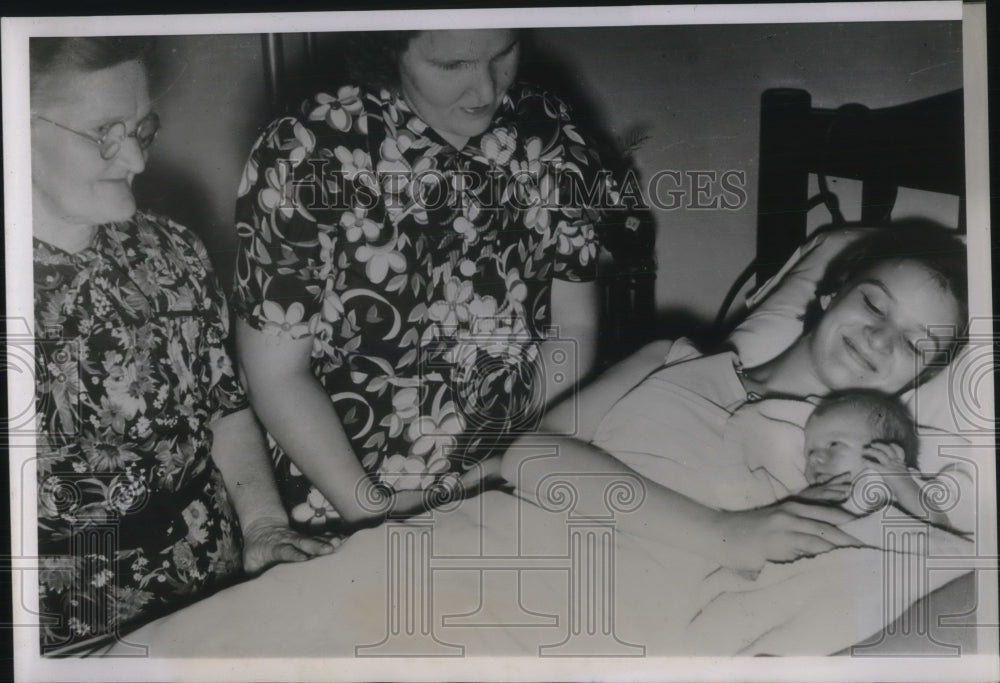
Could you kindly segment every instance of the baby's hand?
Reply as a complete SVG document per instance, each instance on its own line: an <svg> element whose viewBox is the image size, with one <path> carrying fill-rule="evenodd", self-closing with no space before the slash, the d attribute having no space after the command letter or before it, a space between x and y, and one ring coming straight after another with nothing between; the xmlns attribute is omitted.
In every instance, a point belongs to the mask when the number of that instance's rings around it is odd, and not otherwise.
<svg viewBox="0 0 1000 683"><path fill-rule="evenodd" d="M923 506L920 502L920 486L905 463L903 448L896 444L881 442L873 442L862 449L862 457L870 471L876 473L891 494L891 499L884 502L897 504L912 514L917 515Z"/></svg>
<svg viewBox="0 0 1000 683"><path fill-rule="evenodd" d="M844 501L849 497L853 478L851 472L844 472L817 484L812 485L795 495L796 499L813 502L820 502L839 503Z"/></svg>
<svg viewBox="0 0 1000 683"><path fill-rule="evenodd" d="M910 474L906 466L902 447L894 443L878 442L873 442L862 448L862 459L866 461L871 469L883 474Z"/></svg>

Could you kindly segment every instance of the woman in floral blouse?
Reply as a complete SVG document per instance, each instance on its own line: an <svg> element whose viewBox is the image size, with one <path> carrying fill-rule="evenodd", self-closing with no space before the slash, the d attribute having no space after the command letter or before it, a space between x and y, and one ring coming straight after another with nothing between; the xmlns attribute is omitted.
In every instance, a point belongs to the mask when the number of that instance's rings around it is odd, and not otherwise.
<svg viewBox="0 0 1000 683"><path fill-rule="evenodd" d="M240 188L236 216L239 244L234 305L238 315L237 338L252 404L271 436L278 483L294 521L314 530L376 522L390 511L405 513L421 509L432 490L483 477L474 464L505 447L512 433L532 428L549 399L573 386L594 365L598 310L595 228L601 203L616 200L615 189L558 98L515 82L521 36L514 30L367 33L354 39L361 87L349 85L315 95L298 115L274 120L253 147Z"/></svg>
<svg viewBox="0 0 1000 683"><path fill-rule="evenodd" d="M84 647L121 634L131 626L197 599L248 572L254 573L277 561L301 559L333 550L332 545L291 532L274 485L262 438L225 350L228 323L225 299L215 284L204 247L189 231L165 218L137 212L130 184L141 171L160 123L151 111L144 60L150 46L141 40L114 38L33 39L30 45L37 404L38 547L41 558L39 589L43 652Z"/></svg>

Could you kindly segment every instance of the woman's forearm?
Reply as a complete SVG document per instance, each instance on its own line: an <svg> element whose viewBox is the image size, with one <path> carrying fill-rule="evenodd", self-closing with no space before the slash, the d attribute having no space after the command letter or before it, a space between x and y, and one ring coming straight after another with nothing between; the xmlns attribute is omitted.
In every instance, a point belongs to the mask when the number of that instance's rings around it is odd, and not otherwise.
<svg viewBox="0 0 1000 683"><path fill-rule="evenodd" d="M213 433L212 458L221 473L241 525L246 528L259 519L272 519L287 522L287 515L282 505L274 482L273 473L262 432L251 410L247 409L221 417L211 425Z"/></svg>
<svg viewBox="0 0 1000 683"><path fill-rule="evenodd" d="M311 373L301 371L277 374L247 371L248 390L254 409L268 431L302 473L327 498L344 520L351 525L378 516L374 503L382 493L374 488L356 456L327 392Z"/></svg>
<svg viewBox="0 0 1000 683"><path fill-rule="evenodd" d="M357 458L326 390L310 369L311 337L297 339L260 332L239 319L236 325L238 350L241 361L240 371L254 410L267 430L297 467L328 500L347 523L353 524L379 517L383 493L373 485Z"/></svg>
<svg viewBox="0 0 1000 683"><path fill-rule="evenodd" d="M570 282L554 278L551 287L552 323L555 335L541 344L540 354L544 379L544 405L550 406L576 388L577 384L587 379L595 368L597 357L597 343L599 330L601 291L597 282Z"/></svg>
<svg viewBox="0 0 1000 683"><path fill-rule="evenodd" d="M503 457L501 467L502 477L515 487L519 494L545 508L558 508L564 498L567 484L573 489L576 514L605 515L605 490L616 481L638 488L643 502L634 512L616 512L616 524L622 530L724 563L724 539L719 530L720 512L644 478L604 451L589 443L566 437L527 435L519 439ZM562 486L552 486L557 480Z"/></svg>
<svg viewBox="0 0 1000 683"><path fill-rule="evenodd" d="M837 509L791 502L746 511L730 512L713 509L641 476L606 452L586 442L571 438L529 435L518 440L502 458L501 471L504 478L518 489L520 494L548 509L564 508L568 486L572 489L575 514L606 516L606 494L615 481L641 487L642 502L632 512L616 512L616 525L623 531L696 554L730 568L744 570L759 570L766 560L787 561L828 551L839 546L859 545L859 541L833 526L850 516Z"/></svg>
<svg viewBox="0 0 1000 683"><path fill-rule="evenodd" d="M273 471L260 425L250 408L220 418L212 424L213 438L212 457L221 473L240 523L242 535L244 569L250 575L254 575L279 562L299 561L333 552L335 544L320 539L303 536L290 529L287 515L275 485Z"/></svg>

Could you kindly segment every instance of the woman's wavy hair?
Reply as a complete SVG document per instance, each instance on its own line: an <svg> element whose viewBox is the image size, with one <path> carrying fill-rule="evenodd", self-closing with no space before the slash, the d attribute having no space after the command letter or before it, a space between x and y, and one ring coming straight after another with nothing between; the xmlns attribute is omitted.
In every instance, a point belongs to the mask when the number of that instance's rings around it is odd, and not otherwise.
<svg viewBox="0 0 1000 683"><path fill-rule="evenodd" d="M382 89L399 90L399 60L408 47L410 42L419 35L421 31L372 31L345 34L343 40L345 64L348 76L352 82L372 91Z"/></svg>
<svg viewBox="0 0 1000 683"><path fill-rule="evenodd" d="M399 60L413 39L419 35L422 31L371 31L363 32L345 33L342 38L343 58L348 78L355 84L361 86L370 91L376 91L383 88L392 91L397 91L400 85L399 70ZM517 29L522 45L522 56L525 51L525 43L531 33L524 29Z"/></svg>
<svg viewBox="0 0 1000 683"><path fill-rule="evenodd" d="M815 295L803 317L805 331L811 331L822 317L824 311L819 299L828 296L838 296L849 289L870 270L885 262L905 260L918 263L928 270L945 290L953 295L959 305L959 317L964 323L951 339L950 351L957 351L965 341L968 322L967 251L964 243L956 237L954 231L929 221L913 220L897 222L886 228L877 230L849 245L830 261L823 277L817 285ZM924 373L917 379L917 383L927 380L944 366L936 363L926 366Z"/></svg>
<svg viewBox="0 0 1000 683"><path fill-rule="evenodd" d="M131 61L140 61L148 72L155 43L152 37L115 36L111 37L82 37L30 38L29 45L30 86L32 101L40 93L45 82L53 75L64 72L76 72L87 73L101 70Z"/></svg>

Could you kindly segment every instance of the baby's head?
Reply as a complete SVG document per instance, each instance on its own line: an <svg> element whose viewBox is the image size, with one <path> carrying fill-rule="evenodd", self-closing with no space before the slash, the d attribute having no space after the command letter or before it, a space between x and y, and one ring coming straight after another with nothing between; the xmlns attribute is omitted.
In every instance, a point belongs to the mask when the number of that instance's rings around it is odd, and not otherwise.
<svg viewBox="0 0 1000 683"><path fill-rule="evenodd" d="M903 449L905 462L908 467L915 467L918 445L914 424L907 410L896 397L872 390L850 390L833 394L819 404L807 421L805 428L805 452L806 460L805 477L810 485L821 483L848 471L853 479L868 467L863 455L863 448L875 441L897 444Z"/></svg>

